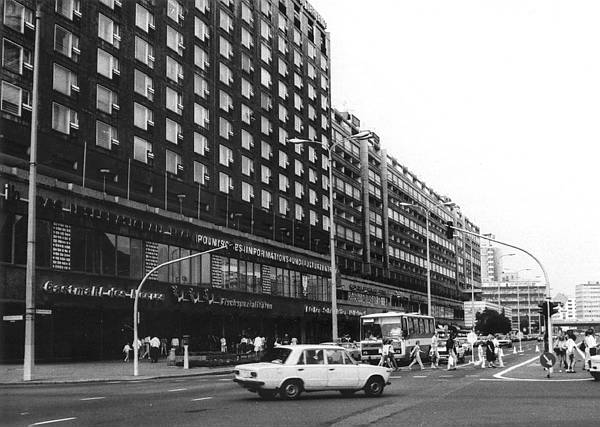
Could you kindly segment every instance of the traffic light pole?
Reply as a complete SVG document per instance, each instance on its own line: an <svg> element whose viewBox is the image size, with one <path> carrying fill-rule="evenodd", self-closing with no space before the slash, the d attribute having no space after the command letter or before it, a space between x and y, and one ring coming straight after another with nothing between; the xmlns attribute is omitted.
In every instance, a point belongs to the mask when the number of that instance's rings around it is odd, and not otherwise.
<svg viewBox="0 0 600 427"><path fill-rule="evenodd" d="M548 343L549 351L553 349L552 337L550 305L551 293L550 283L548 277L547 273L542 264L535 256L526 250L517 246L501 241L464 229L458 228L448 223L447 224L448 229L452 229L468 234L490 241L504 245L518 250L523 252L528 255L536 261L543 273L546 285L546 290L548 305L548 310L549 314L547 322L548 338ZM550 367L548 371L548 378L552 373L554 368Z"/></svg>

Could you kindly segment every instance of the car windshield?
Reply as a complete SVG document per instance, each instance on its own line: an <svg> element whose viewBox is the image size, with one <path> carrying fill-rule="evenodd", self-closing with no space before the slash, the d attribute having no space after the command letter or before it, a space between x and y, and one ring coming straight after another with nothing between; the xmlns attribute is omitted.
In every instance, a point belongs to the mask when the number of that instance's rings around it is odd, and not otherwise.
<svg viewBox="0 0 600 427"><path fill-rule="evenodd" d="M261 362L267 362L283 364L287 359L291 353L291 349L287 348L280 347L276 347L269 350L265 353L261 359Z"/></svg>

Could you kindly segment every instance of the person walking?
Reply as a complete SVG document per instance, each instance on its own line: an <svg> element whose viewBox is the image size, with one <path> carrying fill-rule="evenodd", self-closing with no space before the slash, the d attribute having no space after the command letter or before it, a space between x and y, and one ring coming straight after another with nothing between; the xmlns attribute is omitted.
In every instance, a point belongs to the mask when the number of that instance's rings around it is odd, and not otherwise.
<svg viewBox="0 0 600 427"><path fill-rule="evenodd" d="M422 351L420 347L420 341L417 340L410 354L412 360L408 367L409 370L411 370L412 366L416 363L420 364L421 370L425 370L420 356L421 351Z"/></svg>
<svg viewBox="0 0 600 427"><path fill-rule="evenodd" d="M448 338L446 342L446 346L448 353L448 357L447 370L456 370L457 360L455 334L451 331Z"/></svg>
<svg viewBox="0 0 600 427"><path fill-rule="evenodd" d="M488 367L492 368L496 367L494 363L496 359L496 352L495 350L496 348L493 341L493 335L489 334L487 340L485 344L486 349L486 360L488 364Z"/></svg>
<svg viewBox="0 0 600 427"><path fill-rule="evenodd" d="M159 338L155 336L150 339L150 355L151 363L157 363L159 356L161 343Z"/></svg>
<svg viewBox="0 0 600 427"><path fill-rule="evenodd" d="M384 340L382 348L382 356L379 362L378 366L387 366L394 369L398 369L394 357L394 352L393 347L390 340Z"/></svg>
<svg viewBox="0 0 600 427"><path fill-rule="evenodd" d="M565 345L565 351L567 363L567 368L566 373L574 373L575 351L576 346L574 334L568 333Z"/></svg>
<svg viewBox="0 0 600 427"><path fill-rule="evenodd" d="M123 362L128 362L129 360L130 352L132 348L131 347L128 342L124 346L122 351L125 355Z"/></svg>
<svg viewBox="0 0 600 427"><path fill-rule="evenodd" d="M566 351L565 347L566 343L564 335L561 333L557 340L555 345L553 349L557 357L559 372L562 372L563 366L566 370Z"/></svg>
<svg viewBox="0 0 600 427"><path fill-rule="evenodd" d="M438 345L439 339L437 330L436 332L435 330L434 334L431 339L430 353L431 361L431 368L433 369L437 369L439 368L438 364L439 356Z"/></svg>
<svg viewBox="0 0 600 427"><path fill-rule="evenodd" d="M597 343L594 332L594 328L590 328L585 332L584 341L585 348L584 352L585 356L584 365L584 369L589 371L591 368L591 356L595 356L597 353Z"/></svg>

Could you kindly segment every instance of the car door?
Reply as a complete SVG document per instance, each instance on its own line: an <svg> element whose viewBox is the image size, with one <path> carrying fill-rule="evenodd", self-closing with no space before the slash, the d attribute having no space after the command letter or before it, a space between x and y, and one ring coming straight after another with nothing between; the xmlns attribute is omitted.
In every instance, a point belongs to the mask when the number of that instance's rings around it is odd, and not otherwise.
<svg viewBox="0 0 600 427"><path fill-rule="evenodd" d="M303 381L305 390L320 389L327 387L327 367L325 364L324 349L305 349L296 366L296 375Z"/></svg>
<svg viewBox="0 0 600 427"><path fill-rule="evenodd" d="M358 366L347 353L344 349L327 349L325 350L327 365L327 388L353 388L358 386L358 381L359 377L358 370Z"/></svg>

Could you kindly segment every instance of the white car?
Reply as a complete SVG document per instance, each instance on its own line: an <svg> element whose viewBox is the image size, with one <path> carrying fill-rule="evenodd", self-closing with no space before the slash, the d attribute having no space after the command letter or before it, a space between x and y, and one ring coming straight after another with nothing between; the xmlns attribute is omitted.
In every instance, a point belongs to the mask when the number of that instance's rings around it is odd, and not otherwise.
<svg viewBox="0 0 600 427"><path fill-rule="evenodd" d="M600 355L594 355L596 356L591 356L590 361L591 359L591 367L589 371L592 376L593 376L595 380L600 381Z"/></svg>
<svg viewBox="0 0 600 427"><path fill-rule="evenodd" d="M386 385L390 384L389 380L392 370L388 368L359 363L353 359L343 347L332 345L282 345L268 351L259 363L245 364L236 366L234 382L265 399L274 398L277 394L286 399L295 399L303 392L338 390L344 395L350 395L357 391L362 390L369 396L377 396L381 395Z"/></svg>

